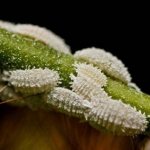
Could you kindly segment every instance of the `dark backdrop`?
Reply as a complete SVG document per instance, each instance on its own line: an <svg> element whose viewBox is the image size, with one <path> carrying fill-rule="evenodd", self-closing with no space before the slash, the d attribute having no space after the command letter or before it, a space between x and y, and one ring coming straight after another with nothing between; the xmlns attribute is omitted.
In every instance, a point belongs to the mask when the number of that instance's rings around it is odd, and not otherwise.
<svg viewBox="0 0 150 150"><path fill-rule="evenodd" d="M132 5L127 5L122 4L121 7L116 5L116 8L112 7L111 5L104 8L103 5L98 4L92 5L92 4L88 7L84 5L80 6L80 4L72 4L69 6L64 7L58 2L56 6L47 4L49 8L47 8L45 3L44 7L40 2L41 7L37 7L36 5L29 7L31 5L22 2L21 7L19 6L15 8L13 7L8 13L7 8L5 10L1 10L0 15L0 19L6 20L17 23L29 23L36 24L41 26L45 26L64 38L71 47L73 52L80 49L93 46L106 49L106 50L111 52L115 55L119 57L126 65L131 73L133 78L133 82L136 82L139 87L144 91L150 94L150 89L149 91L150 84L149 59L150 61L149 52L150 47L149 44L149 24L148 13L146 8L141 10L141 3L137 7L136 4ZM23 8L24 4L26 6Z"/></svg>

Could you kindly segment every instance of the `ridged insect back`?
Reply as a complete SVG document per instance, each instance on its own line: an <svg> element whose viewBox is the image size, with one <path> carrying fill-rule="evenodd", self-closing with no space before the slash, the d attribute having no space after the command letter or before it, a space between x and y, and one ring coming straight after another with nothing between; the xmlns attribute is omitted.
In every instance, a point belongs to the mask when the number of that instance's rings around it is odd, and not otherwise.
<svg viewBox="0 0 150 150"><path fill-rule="evenodd" d="M84 116L84 112L92 107L92 104L86 100L83 100L83 98L72 91L68 89L60 87L56 87L55 89L54 87L54 90L50 92L48 96L47 103L52 106L59 111L67 114L71 116L77 116L81 118L85 117Z"/></svg>
<svg viewBox="0 0 150 150"><path fill-rule="evenodd" d="M59 81L59 76L57 72L46 68L44 69L38 68L40 69L32 69L9 71L10 75L7 80L15 88L16 92L19 92L23 94L31 95L40 93L44 92L48 92L54 88L55 87L56 87Z"/></svg>
<svg viewBox="0 0 150 150"><path fill-rule="evenodd" d="M77 74L75 77L75 75L71 75L72 82L71 83L72 90L79 95L83 96L86 99L90 100L92 96L97 94L104 93L104 89L103 91L102 87L107 85L107 80L106 76L102 73L100 69L97 68L90 64L86 64L82 63L84 64L77 64L75 65Z"/></svg>
<svg viewBox="0 0 150 150"><path fill-rule="evenodd" d="M107 99L108 100L103 99L99 99L99 103L97 106L93 107L89 113L89 117L88 119L91 125L97 128L98 129L104 129L108 131L110 131L115 134L126 135L134 135L142 133L147 127L147 122L145 114L143 114L139 111L129 105L125 104L122 102L117 100ZM95 97L96 100L99 97ZM93 101L95 101L94 99Z"/></svg>
<svg viewBox="0 0 150 150"><path fill-rule="evenodd" d="M121 60L120 60L115 56L114 56L110 53L102 49L96 48L92 47L94 48L88 48L81 50L77 51L74 56L76 58L80 60L83 60L93 64L97 66L103 71L107 73L109 75L126 83L129 83L131 81L131 77L127 69L124 64L123 64Z"/></svg>

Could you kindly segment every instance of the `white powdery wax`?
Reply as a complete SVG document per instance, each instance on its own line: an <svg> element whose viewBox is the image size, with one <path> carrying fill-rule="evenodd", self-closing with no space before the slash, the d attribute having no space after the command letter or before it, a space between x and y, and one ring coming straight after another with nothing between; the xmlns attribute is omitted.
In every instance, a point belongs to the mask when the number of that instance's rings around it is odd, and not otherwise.
<svg viewBox="0 0 150 150"><path fill-rule="evenodd" d="M148 122L147 122L145 114L143 114L139 111L129 105L123 103L123 102L116 100L110 99L112 98L105 100L98 97L93 97L93 101L96 101L96 99L99 99L99 104L91 109L91 110L88 115L88 120L92 126L97 128L98 129L103 129L109 131L110 131L115 134L126 135L135 135L144 132L147 127Z"/></svg>
<svg viewBox="0 0 150 150"><path fill-rule="evenodd" d="M88 111L92 106L92 104L88 101L87 100L83 100L83 98L72 91L68 89L60 87L55 87L53 91L49 93L47 100L48 105L49 104L59 111L69 115L72 116L77 116L81 118L85 117L84 116L84 112Z"/></svg>
<svg viewBox="0 0 150 150"><path fill-rule="evenodd" d="M79 95L84 97L84 99L88 99L90 101L92 96L99 94L100 94L106 97L107 95L107 94L103 89L103 88L101 87L106 86L107 82L107 78L106 77L101 71L101 70L94 66L90 64L86 64L84 63L82 64L75 64L76 70L77 75L71 75L72 82L71 83L72 90Z"/></svg>
<svg viewBox="0 0 150 150"><path fill-rule="evenodd" d="M15 24L5 21L0 20L0 28L6 29L6 30L10 31L14 31L15 25Z"/></svg>
<svg viewBox="0 0 150 150"><path fill-rule="evenodd" d="M43 69L39 68L40 69L32 69L9 71L7 74L9 77L5 80L8 80L12 86L14 86L16 92L19 92L23 94L31 95L45 92L49 92L51 90L55 87L56 87L59 81L59 76L57 72L46 68L47 69ZM8 74L9 72L10 74L9 76ZM3 73L5 74L7 73Z"/></svg>
<svg viewBox="0 0 150 150"><path fill-rule="evenodd" d="M74 57L80 60L83 60L93 64L100 68L103 71L109 75L126 83L129 83L131 81L131 77L127 69L124 64L123 64L121 60L120 60L116 57L111 54L112 53L106 52L106 51L102 49L96 48L92 47L94 48L88 48L78 51L75 53Z"/></svg>
<svg viewBox="0 0 150 150"><path fill-rule="evenodd" d="M51 31L45 28L37 26L38 25L24 24L19 24L17 25L16 26L14 32L22 34L28 36L30 36L45 43L46 44L60 52L67 53L67 54L71 53L70 51L70 47L67 45L63 39Z"/></svg>

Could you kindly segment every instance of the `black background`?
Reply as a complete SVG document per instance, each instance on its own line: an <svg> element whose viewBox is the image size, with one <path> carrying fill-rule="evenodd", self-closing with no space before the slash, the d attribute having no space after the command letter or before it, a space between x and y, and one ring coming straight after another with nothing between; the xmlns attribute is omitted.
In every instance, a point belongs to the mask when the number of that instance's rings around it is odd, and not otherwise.
<svg viewBox="0 0 150 150"><path fill-rule="evenodd" d="M108 51L109 51L121 59L125 63L129 70L133 78L133 82L136 82L139 87L144 91L150 94L150 89L149 91L150 83L150 67L149 63L150 59L149 50L150 49L149 42L149 16L148 9L144 6L136 3L132 4L129 3L125 4L126 3L119 4L117 3L113 5L109 3L105 6L99 3L91 2L89 6L86 5L87 2L82 5L80 3L76 4L71 2L70 6L66 5L65 8L59 1L56 5L52 4L47 4L43 1L44 2L40 1L38 8L37 5L37 1L32 7L29 2L27 3L21 2L16 5L16 7L7 8L3 10L0 10L0 19L9 21L17 23L28 23L35 24L49 28L57 34L63 37L66 41L71 47L73 52L80 49L94 46L96 47L103 48ZM9 3L10 7L12 5Z"/></svg>

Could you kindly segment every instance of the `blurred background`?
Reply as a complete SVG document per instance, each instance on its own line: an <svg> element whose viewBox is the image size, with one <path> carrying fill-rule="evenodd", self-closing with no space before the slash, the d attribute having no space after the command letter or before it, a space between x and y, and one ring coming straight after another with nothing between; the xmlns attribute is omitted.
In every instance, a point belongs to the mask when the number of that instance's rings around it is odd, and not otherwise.
<svg viewBox="0 0 150 150"><path fill-rule="evenodd" d="M4 10L0 10L0 19L16 23L29 23L38 25L46 27L51 30L65 39L67 44L71 46L73 52L80 49L94 46L100 48L102 48L112 53L122 60L129 69L132 76L134 82L145 92L150 94L149 86L150 84L149 59L150 61L149 52L150 48L149 39L149 21L148 10L140 4L123 3L121 4L117 3L102 5L100 3L96 4L95 2L91 3L87 8L87 2L83 5L71 2L70 6L65 7L58 1L56 5L52 4L52 5L40 2L38 7L37 4L38 2L31 6L30 3L24 2L19 3L14 7L9 3L11 7ZM112 6L115 5L115 7ZM9 9L9 11L6 10Z"/></svg>

